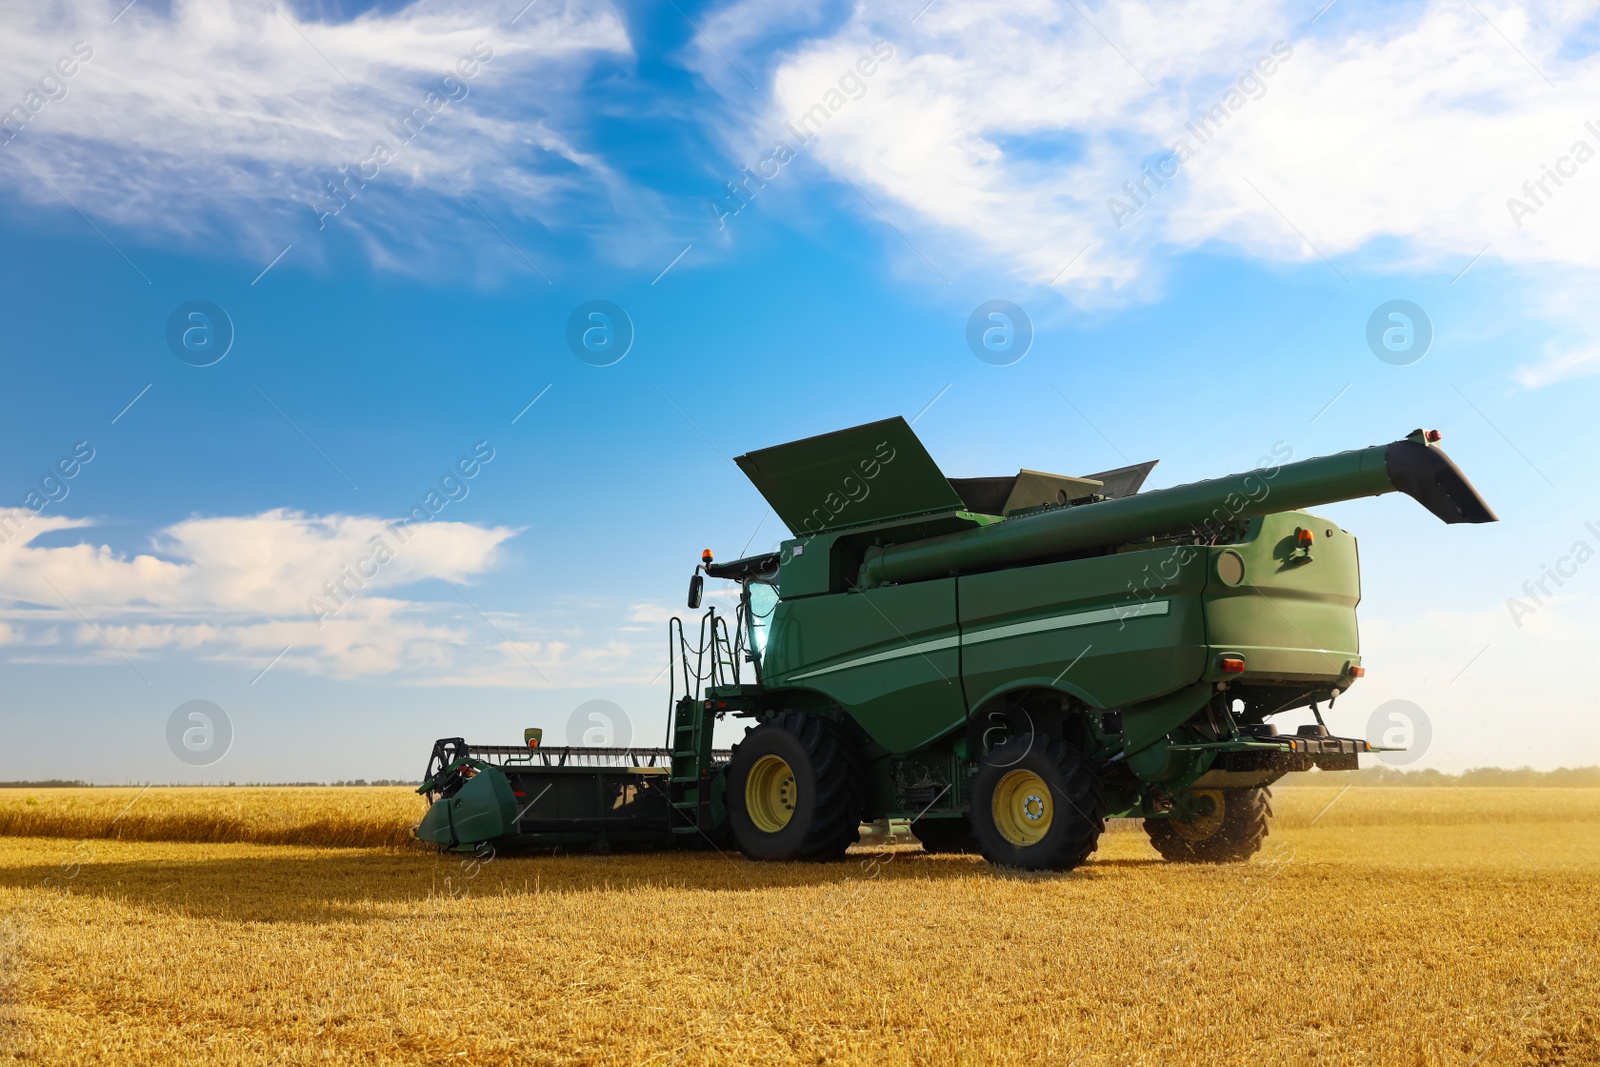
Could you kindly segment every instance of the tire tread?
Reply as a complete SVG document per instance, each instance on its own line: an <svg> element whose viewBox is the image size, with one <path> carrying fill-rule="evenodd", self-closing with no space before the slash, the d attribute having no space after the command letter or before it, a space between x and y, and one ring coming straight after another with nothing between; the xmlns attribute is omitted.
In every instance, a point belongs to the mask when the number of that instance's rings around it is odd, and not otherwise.
<svg viewBox="0 0 1600 1067"><path fill-rule="evenodd" d="M1144 827L1151 843L1166 860L1174 862L1229 863L1246 862L1258 852L1269 833L1273 813L1270 787L1258 787L1223 790L1225 801L1223 826L1213 836L1202 841L1191 841L1178 834L1167 819L1147 819Z"/></svg>
<svg viewBox="0 0 1600 1067"><path fill-rule="evenodd" d="M1082 754L1065 742L1039 733L1007 740L986 757L973 784L972 829L984 857L993 864L1065 872L1081 865L1095 852L1105 828L1106 805L1103 782ZM1051 834L1024 853L1001 836L987 810L992 791L1006 771L1027 762L1027 769L1046 772L1043 776L1058 794L1054 818L1063 829L1058 833L1053 825Z"/></svg>
<svg viewBox="0 0 1600 1067"><path fill-rule="evenodd" d="M858 754L838 726L818 715L795 710L778 713L751 730L776 729L789 733L803 748L811 762L815 781L815 798L811 823L791 858L802 860L829 860L841 858L850 845L857 841L866 799L865 774ZM737 760L741 742L734 745L733 759Z"/></svg>

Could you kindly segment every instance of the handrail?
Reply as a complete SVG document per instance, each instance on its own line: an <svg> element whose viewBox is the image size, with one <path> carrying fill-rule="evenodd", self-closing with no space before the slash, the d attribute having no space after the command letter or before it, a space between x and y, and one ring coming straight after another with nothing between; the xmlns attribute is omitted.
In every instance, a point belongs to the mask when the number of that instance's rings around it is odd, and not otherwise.
<svg viewBox="0 0 1600 1067"><path fill-rule="evenodd" d="M697 643L693 645L688 642L683 620L675 615L668 622L668 659L669 685L665 747L670 751L674 746L673 727L676 706L681 698L701 699L705 688L741 683L741 655L746 651L745 635L742 625L744 606L741 598L731 630L726 615L719 615L715 606L709 607L701 617Z"/></svg>

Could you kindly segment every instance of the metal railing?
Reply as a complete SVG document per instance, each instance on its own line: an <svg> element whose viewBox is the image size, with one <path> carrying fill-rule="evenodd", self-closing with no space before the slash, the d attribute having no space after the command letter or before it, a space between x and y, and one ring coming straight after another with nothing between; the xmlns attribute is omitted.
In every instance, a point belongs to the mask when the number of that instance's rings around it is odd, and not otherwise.
<svg viewBox="0 0 1600 1067"><path fill-rule="evenodd" d="M671 753L668 749L632 747L557 747L532 749L513 745L468 745L470 756L501 766L538 768L583 767L646 767L666 769L670 767ZM732 755L725 750L713 753L716 758L725 759Z"/></svg>

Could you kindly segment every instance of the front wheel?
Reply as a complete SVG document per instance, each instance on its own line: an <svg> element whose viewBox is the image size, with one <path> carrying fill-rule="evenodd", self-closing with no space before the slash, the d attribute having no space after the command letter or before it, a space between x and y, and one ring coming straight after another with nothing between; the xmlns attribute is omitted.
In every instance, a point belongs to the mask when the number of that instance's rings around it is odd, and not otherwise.
<svg viewBox="0 0 1600 1067"><path fill-rule="evenodd" d="M999 745L985 757L973 780L971 824L981 852L992 863L1025 869L1066 871L1083 864L1095 850L1104 827L1106 806L1103 785L1096 771L1078 751L1044 734L1022 734Z"/></svg>
<svg viewBox="0 0 1600 1067"><path fill-rule="evenodd" d="M1187 821L1174 818L1146 819L1145 828L1152 844L1166 860L1178 862L1230 863L1247 861L1258 852L1268 832L1272 813L1269 787L1194 790L1199 813Z"/></svg>
<svg viewBox="0 0 1600 1067"><path fill-rule="evenodd" d="M727 805L733 836L742 854L754 860L822 860L839 858L858 837L865 801L865 778L853 747L838 726L817 716L788 710L749 730L744 739L734 747L728 771Z"/></svg>

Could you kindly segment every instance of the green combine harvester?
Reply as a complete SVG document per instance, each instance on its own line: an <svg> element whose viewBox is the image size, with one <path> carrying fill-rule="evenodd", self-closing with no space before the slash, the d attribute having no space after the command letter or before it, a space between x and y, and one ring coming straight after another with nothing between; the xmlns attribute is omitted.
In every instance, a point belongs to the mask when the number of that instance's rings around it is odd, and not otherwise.
<svg viewBox="0 0 1600 1067"><path fill-rule="evenodd" d="M1153 462L1076 478L1023 469L1011 477L947 479L901 417L748 453L736 461L793 535L776 551L718 564L707 550L690 583L689 608L699 609L705 576L738 583L740 604L732 617L707 610L692 642L677 618L669 626L672 696L664 749L544 748L535 729L520 746L475 746L455 737L436 742L421 790L432 801L416 835L452 851L508 847L587 849L735 846L751 860L828 860L844 855L865 820L905 819L928 852L978 852L992 862L1027 869L1070 870L1094 852L1107 818L1141 818L1154 847L1170 861L1244 861L1257 852L1268 829L1270 784L1291 771L1355 769L1368 741L1330 736L1320 711L1362 677L1355 610L1360 597L1357 539L1334 523L1301 509L1399 490L1447 523L1489 523L1497 517L1437 444L1437 431L1417 431L1391 444L1290 463L1287 449L1252 472L1140 494ZM713 723L731 714L754 722L731 751L713 748ZM1317 721L1285 736L1269 720L1308 707Z"/></svg>

